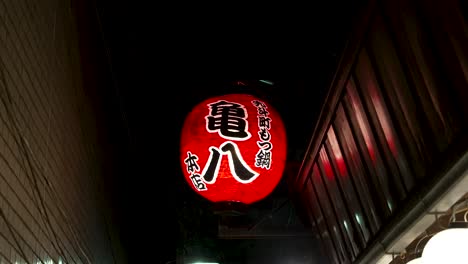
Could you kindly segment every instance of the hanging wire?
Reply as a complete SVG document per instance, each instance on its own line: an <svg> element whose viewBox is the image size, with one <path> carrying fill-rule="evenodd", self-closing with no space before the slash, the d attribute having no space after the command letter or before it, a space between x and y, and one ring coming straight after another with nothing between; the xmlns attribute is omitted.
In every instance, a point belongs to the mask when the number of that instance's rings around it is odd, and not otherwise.
<svg viewBox="0 0 468 264"><path fill-rule="evenodd" d="M34 195L33 200L37 206L37 208L43 210L39 210L41 219L43 219L45 223L46 227L48 226L53 234L53 236L55 239L55 243L51 240L52 245L56 251L63 255L63 258L66 258L62 246L64 246L63 241L58 238L48 215L48 207L44 202L39 187L36 177L41 176L45 183L46 187L52 189L47 179L43 174L44 173L36 168L41 166L39 164L35 164L33 159L35 155L32 151L26 139L19 130L17 122L19 122L10 114L10 123L15 125L16 135L20 139L18 140L14 135L14 139L19 148L23 158L27 160L28 166L31 172L24 168L27 166L23 164L23 168L26 175L30 183L33 188L37 193L37 195ZM76 237L76 230L74 234L73 231L73 227L66 221L66 226L72 230L72 232ZM10 105L5 103L3 96L1 101L3 101L8 113L9 111ZM13 107L15 103L11 101L11 95L7 100ZM80 249L82 254L90 261L83 250L79 244ZM53 196L57 196L53 191L50 195ZM77 251L74 245L72 245L73 250ZM38 202L36 196L38 196L40 201ZM31 45L31 44L28 40L28 44ZM19 34L14 30L16 34ZM9 95L7 92L7 98ZM34 175L32 177L30 173ZM24 164L26 162L23 160ZM65 259L66 263L68 261ZM3 67L3 60L2 65Z"/></svg>
<svg viewBox="0 0 468 264"><path fill-rule="evenodd" d="M10 232L17 247L19 247L15 250L18 251L23 259L25 261L29 264L31 263L27 260L27 259L26 255L17 238L16 235L17 232L15 232L13 227L12 226L12 225L7 218L2 208L0 208L0 214L3 219L5 222L7 227Z"/></svg>
<svg viewBox="0 0 468 264"><path fill-rule="evenodd" d="M8 90L6 90L6 95L7 99L2 97L2 101L4 104L7 111L9 122L14 125L13 130L15 130L15 133L12 132L15 141L19 148L22 155L22 158L27 159L29 166L24 165L25 161L23 159L23 167L25 174L33 188L37 192L37 196L41 197L37 183L33 184L36 180L37 172L33 165L34 162L31 161L28 152L25 148L29 146L27 141L19 130L18 126L18 122L12 115L10 109L10 105L14 107L14 103L11 99L11 96ZM55 250L61 254L66 258L63 250L61 246L63 243L56 238L55 245L51 239L51 242ZM45 221L45 225L49 227L53 233L55 233L49 220L45 220L44 213L47 214L46 207L41 207L45 212L39 210L41 218ZM39 172L40 175L45 182L46 186L47 187L51 188L50 184L45 176ZM2 73L2 79L5 89L7 88L3 73ZM31 177L26 168L27 166L35 176ZM34 195L33 199L35 203L40 204L36 199L38 198ZM0 61L2 68L5 68L3 62L4 61ZM30 152L33 157L34 155L29 147L29 154ZM55 193L51 192L52 197ZM41 208L39 204L38 209ZM72 230L72 226L67 226L70 227ZM16 35L18 33L15 31ZM74 247L72 248L76 251ZM34 179L33 181L30 179Z"/></svg>
<svg viewBox="0 0 468 264"><path fill-rule="evenodd" d="M6 97L7 97L9 102L11 103L12 97L10 92L9 91L5 78L3 70L5 69L3 62L3 60L0 60L0 79L1 87L3 88L0 92L2 92L0 96L0 100L3 104L5 107L7 114L7 116L10 122L14 127L17 131L18 130L18 126L17 125L13 120L12 114L10 110L9 105L6 101L3 95L4 91ZM18 249L24 260L29 263L23 250L14 232L11 224L7 218L2 208L0 208L0 213L5 222L6 223L9 230L18 247Z"/></svg>
<svg viewBox="0 0 468 264"><path fill-rule="evenodd" d="M464 222L468 222L467 220L468 208L468 199L467 199L455 204L452 208L452 213L449 219L449 224L453 222L456 222L456 215L458 214L466 211L466 213L464 215Z"/></svg>
<svg viewBox="0 0 468 264"><path fill-rule="evenodd" d="M4 91L7 98L6 100L4 96L0 96L0 98L5 107L9 121L14 127L13 128L15 131L16 136L20 136L19 129L11 112L9 107L12 103L11 94L8 89L5 78L3 70L5 67L3 61L4 60L0 60L1 82L3 88L5 88L1 90ZM22 150L21 146L22 144L22 140L18 140L14 135L13 137L15 141L19 147L20 151ZM31 180L30 176L26 170L25 169L25 174L28 178L29 182ZM24 155L21 157L25 158L24 153L21 153ZM55 245L52 243L54 247L55 249ZM41 213L41 217L42 219L42 215ZM34 202L37 203L37 201Z"/></svg>
<svg viewBox="0 0 468 264"><path fill-rule="evenodd" d="M55 240L55 245L53 244L55 248L63 257L68 264L68 262L63 249L60 245L59 241L58 236L51 222L49 217L47 208L44 201L38 184L37 179L36 171L33 165L28 151L27 150L27 142L23 136L19 127L17 120L14 116L10 108L13 104L11 92L8 88L3 71L5 67L3 60L0 60L0 75L1 83L3 88L2 90L5 94L5 96L0 96L0 100L3 104L5 106L7 117L12 125L19 139L16 143L17 143L20 150L23 158L25 158L28 166L32 175L30 175L25 169L25 173L30 183L32 183L33 190L35 190L38 198L39 199L38 208L40 208L41 216L52 233L52 236Z"/></svg>
<svg viewBox="0 0 468 264"><path fill-rule="evenodd" d="M14 264L9 260L10 259L5 256L7 255L5 255L0 251L0 261L4 261L3 260L7 261L8 264ZM1 263L3 264L3 262L0 262Z"/></svg>
<svg viewBox="0 0 468 264"><path fill-rule="evenodd" d="M434 234L428 234L427 231L424 231L424 233L423 237L420 238L414 249L414 253L416 254L418 253L418 249L420 245L420 244L424 239L429 238Z"/></svg>
<svg viewBox="0 0 468 264"><path fill-rule="evenodd" d="M421 243L424 239L429 239L433 236L439 232L428 233L426 229L423 233L424 234L423 237L420 238L416 245L414 249L413 254L419 254L419 247ZM445 229L446 229L446 227L442 226L439 220L439 215L440 214L436 213L434 215L436 219L436 223L438 224L440 228Z"/></svg>

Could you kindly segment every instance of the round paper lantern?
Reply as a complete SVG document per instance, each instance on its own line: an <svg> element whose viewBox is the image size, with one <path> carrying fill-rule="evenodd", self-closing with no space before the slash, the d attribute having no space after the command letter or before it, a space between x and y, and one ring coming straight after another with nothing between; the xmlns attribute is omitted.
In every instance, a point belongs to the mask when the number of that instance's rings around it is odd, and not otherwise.
<svg viewBox="0 0 468 264"><path fill-rule="evenodd" d="M444 263L457 264L468 263L468 228L448 228L438 233L431 238L426 244L423 250L422 255L422 263L427 264L436 264Z"/></svg>
<svg viewBox="0 0 468 264"><path fill-rule="evenodd" d="M212 202L237 202L245 204L250 204L264 198L272 192L279 182L283 173L287 156L286 134L283 123L279 115L273 107L263 100L248 94L229 94L208 99L196 105L186 118L182 129L180 147L180 159L185 178L193 190Z"/></svg>

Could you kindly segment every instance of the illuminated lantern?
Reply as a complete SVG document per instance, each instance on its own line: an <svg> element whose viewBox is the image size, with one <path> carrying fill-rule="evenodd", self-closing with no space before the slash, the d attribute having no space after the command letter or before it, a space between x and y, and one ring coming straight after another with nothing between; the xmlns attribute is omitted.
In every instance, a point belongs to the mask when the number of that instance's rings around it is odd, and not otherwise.
<svg viewBox="0 0 468 264"><path fill-rule="evenodd" d="M180 155L180 161L186 180L193 190L212 202L238 202L244 204L250 204L264 198L272 192L280 181L284 170L287 154L286 134L283 123L278 113L265 101L248 94L231 94L211 98L196 105L186 118L181 134Z"/></svg>

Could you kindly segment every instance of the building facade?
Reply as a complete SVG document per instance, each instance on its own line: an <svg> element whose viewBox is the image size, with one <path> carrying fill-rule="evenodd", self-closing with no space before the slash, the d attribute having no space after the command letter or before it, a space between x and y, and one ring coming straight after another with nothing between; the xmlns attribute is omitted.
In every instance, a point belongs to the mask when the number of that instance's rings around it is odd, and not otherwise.
<svg viewBox="0 0 468 264"><path fill-rule="evenodd" d="M109 217L105 215L101 176L103 169L100 163L96 123L91 102L84 89L78 31L73 2L56 0L36 1L10 0L0 0L0 263L20 264L53 263L118 263L114 249L115 240L111 239Z"/></svg>
<svg viewBox="0 0 468 264"><path fill-rule="evenodd" d="M297 176L290 179L292 193L305 221L314 228L331 263L391 263L381 260L383 256L393 253L392 249L416 222L430 212L432 207L460 182L468 165L465 160L468 147L468 105L468 35L466 3L457 0L439 1L392 1L369 1L345 50L300 170ZM401 249L402 250L421 234L416 232ZM466 194L467 186L464 193L458 193L459 198Z"/></svg>

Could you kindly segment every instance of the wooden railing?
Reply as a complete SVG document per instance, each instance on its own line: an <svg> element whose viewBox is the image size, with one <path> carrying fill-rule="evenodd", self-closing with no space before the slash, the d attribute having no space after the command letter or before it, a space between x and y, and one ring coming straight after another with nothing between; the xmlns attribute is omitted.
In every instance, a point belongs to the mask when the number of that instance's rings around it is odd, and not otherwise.
<svg viewBox="0 0 468 264"><path fill-rule="evenodd" d="M431 188L468 148L468 132L466 122L468 115L468 53L468 33L467 20L458 1L383 1L370 1L347 46L337 71L297 177L291 180L293 194L319 234L332 263L352 263L359 260L390 226L398 221L417 196Z"/></svg>

